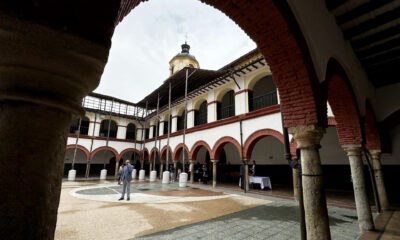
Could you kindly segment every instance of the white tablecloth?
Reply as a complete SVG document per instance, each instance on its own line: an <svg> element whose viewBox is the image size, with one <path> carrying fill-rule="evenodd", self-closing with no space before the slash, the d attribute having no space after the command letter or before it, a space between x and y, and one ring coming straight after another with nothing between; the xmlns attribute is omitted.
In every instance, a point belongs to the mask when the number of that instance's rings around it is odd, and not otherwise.
<svg viewBox="0 0 400 240"><path fill-rule="evenodd" d="M254 183L260 184L262 190L263 189L266 187L272 189L272 187L271 182L269 177L257 176L249 176L249 184ZM241 179L239 179L239 186L241 186Z"/></svg>

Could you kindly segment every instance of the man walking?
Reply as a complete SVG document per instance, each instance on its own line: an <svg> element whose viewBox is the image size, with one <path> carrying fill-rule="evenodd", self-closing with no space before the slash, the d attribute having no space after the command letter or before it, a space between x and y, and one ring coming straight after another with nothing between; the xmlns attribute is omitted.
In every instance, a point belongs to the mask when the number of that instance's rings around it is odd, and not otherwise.
<svg viewBox="0 0 400 240"><path fill-rule="evenodd" d="M127 201L131 200L130 199L130 182L132 179L132 172L134 168L130 163L130 161L128 160L126 160L126 164L123 168L120 179L123 183L123 189L121 198L118 200L122 200L124 199L125 191L127 191Z"/></svg>

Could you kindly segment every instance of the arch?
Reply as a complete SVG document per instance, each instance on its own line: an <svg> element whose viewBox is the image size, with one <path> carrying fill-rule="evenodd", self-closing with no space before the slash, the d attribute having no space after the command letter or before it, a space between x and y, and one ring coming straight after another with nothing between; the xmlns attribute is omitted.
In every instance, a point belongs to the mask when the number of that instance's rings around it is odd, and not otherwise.
<svg viewBox="0 0 400 240"><path fill-rule="evenodd" d="M201 96L196 99L193 104L193 109L194 109L198 110L201 104L205 101L207 102L207 95L205 94Z"/></svg>
<svg viewBox="0 0 400 240"><path fill-rule="evenodd" d="M116 159L116 161L119 161L120 160L120 156L117 151L113 148L112 147L108 147L108 151L112 152L114 155ZM105 148L107 147L103 146L101 147L100 147L96 149L93 151L92 152L90 155L90 160L93 159L93 158L97 152L107 149Z"/></svg>
<svg viewBox="0 0 400 240"><path fill-rule="evenodd" d="M159 157L160 155L160 153L158 149L156 148L152 148L152 149L149 156L149 162L153 162L154 160L154 156L155 152Z"/></svg>
<svg viewBox="0 0 400 240"><path fill-rule="evenodd" d="M82 150L85 154L87 162L88 160L89 162L89 158L90 154L88 150L84 146L78 145L77 144L77 149L78 149ZM67 149L73 149L75 148L75 144L69 144L71 145L67 145L66 148Z"/></svg>
<svg viewBox="0 0 400 240"><path fill-rule="evenodd" d="M366 113L364 123L365 136L366 148L369 150L381 150L381 147L380 134L377 127L375 117L371 108L371 106L367 101L366 108Z"/></svg>
<svg viewBox="0 0 400 240"><path fill-rule="evenodd" d="M336 126L340 145L350 144L362 144L362 134L359 114L356 102L348 80L347 75L344 70L335 59L331 58L328 62L326 79L327 89L327 99L334 115L337 124Z"/></svg>
<svg viewBox="0 0 400 240"><path fill-rule="evenodd" d="M208 113L208 111L207 100L203 100L205 101L202 101L198 108L198 111L195 111L194 118L195 116L195 126L196 126L207 123Z"/></svg>
<svg viewBox="0 0 400 240"><path fill-rule="evenodd" d="M161 152L160 159L161 162L165 162L166 161L167 147L168 146L164 146ZM172 159L172 157L173 152L170 146L168 147L169 151L170 154ZM171 161L173 160L171 159L170 159Z"/></svg>
<svg viewBox="0 0 400 240"><path fill-rule="evenodd" d="M201 147L205 147L209 153L210 155L212 151L208 144L204 141L203 140L199 140L193 145L192 149L189 154L189 159L192 160L196 160L197 154Z"/></svg>
<svg viewBox="0 0 400 240"><path fill-rule="evenodd" d="M215 99L217 102L221 102L223 97L224 97L227 92L232 91L235 93L235 89L234 86L224 86L224 88L220 90L220 92L216 95Z"/></svg>
<svg viewBox="0 0 400 240"><path fill-rule="evenodd" d="M245 143L243 152L245 160L246 159L250 159L254 147L258 141L262 138L266 136L270 136L274 137L283 143L283 134L275 130L269 129L263 129L255 132L248 137Z"/></svg>
<svg viewBox="0 0 400 240"><path fill-rule="evenodd" d="M140 160L142 160L142 156L143 158L142 154L139 153L142 153L138 150L133 148L128 148L124 150L119 154L119 159L122 158L123 155L128 152L132 152L136 153L139 157Z"/></svg>
<svg viewBox="0 0 400 240"><path fill-rule="evenodd" d="M260 109L278 104L278 98L277 89L275 84L271 75L267 75L253 82L252 84L254 84L251 89L249 87L248 100L248 105L249 111L252 111Z"/></svg>
<svg viewBox="0 0 400 240"><path fill-rule="evenodd" d="M214 145L214 147L211 153L210 152L210 157L212 160L219 159L221 152L221 151L225 144L230 143L232 143L237 149L239 153L240 159L242 156L242 154L241 147L237 140L231 137L221 137Z"/></svg>
<svg viewBox="0 0 400 240"><path fill-rule="evenodd" d="M179 144L176 146L172 156L173 161L179 161L179 155L181 152L183 145L181 142L180 144ZM184 147L186 152L187 152L189 158L189 150L187 146L186 145Z"/></svg>
<svg viewBox="0 0 400 240"><path fill-rule="evenodd" d="M267 72L262 72L254 76L248 80L246 86L247 84L247 89L252 90L253 90L253 89L257 82L266 77L267 77L271 76L272 78L272 76L271 73Z"/></svg>
<svg viewBox="0 0 400 240"><path fill-rule="evenodd" d="M142 157L141 158L144 162L146 158L146 154L148 158L149 156L149 152L147 148L144 148L142 152Z"/></svg>

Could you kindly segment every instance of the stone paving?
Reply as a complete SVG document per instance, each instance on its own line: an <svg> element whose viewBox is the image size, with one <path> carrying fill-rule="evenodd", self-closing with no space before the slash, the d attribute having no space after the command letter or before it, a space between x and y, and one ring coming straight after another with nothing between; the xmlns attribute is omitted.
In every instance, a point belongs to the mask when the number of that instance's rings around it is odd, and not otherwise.
<svg viewBox="0 0 400 240"><path fill-rule="evenodd" d="M176 184L147 183L135 182L131 187L131 202L118 202L122 187L112 182L101 183L64 183L55 239L110 239L110 235L120 239L246 239L300 239L300 234L297 201L250 193L245 194L231 189L221 188L214 189L210 186L204 185L189 186L183 189ZM348 208L328 207L332 239L343 240L358 239L360 235L358 225L356 211ZM133 202L142 199L142 202ZM162 202L156 199L163 198Z"/></svg>
<svg viewBox="0 0 400 240"><path fill-rule="evenodd" d="M273 201L270 203L223 216L208 220L152 234L134 239L231 239L269 239L273 240L294 239L300 239L299 220L297 202L290 200L286 200L270 197L251 194L245 195ZM333 207L329 207L329 220L331 229L332 239L343 240L350 240L357 239L360 235L358 228L357 216L355 210ZM233 193L233 191L222 189L226 192ZM234 192L237 195L242 193Z"/></svg>

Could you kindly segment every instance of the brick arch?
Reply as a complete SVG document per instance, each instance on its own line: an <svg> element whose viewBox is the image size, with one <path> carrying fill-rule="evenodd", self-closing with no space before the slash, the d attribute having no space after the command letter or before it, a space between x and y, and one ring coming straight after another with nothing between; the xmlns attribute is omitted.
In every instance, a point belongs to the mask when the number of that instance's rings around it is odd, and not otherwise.
<svg viewBox="0 0 400 240"><path fill-rule="evenodd" d="M76 147L84 152L86 157L86 161L89 161L89 158L90 154L88 150L84 147L84 146L78 145ZM73 149L75 148L75 144L69 144L71 145L67 145L66 149Z"/></svg>
<svg viewBox="0 0 400 240"><path fill-rule="evenodd" d="M140 151L136 149L132 148L129 148L124 150L120 153L119 158L122 158L123 155L128 152L134 152L138 155L140 160L142 160L142 154L140 154Z"/></svg>
<svg viewBox="0 0 400 240"><path fill-rule="evenodd" d="M154 157L155 151L157 153L160 158L160 153L158 149L156 148L152 148L152 149L149 156L149 162L153 162L154 161Z"/></svg>
<svg viewBox="0 0 400 240"><path fill-rule="evenodd" d="M168 146L164 146L161 152L160 159L160 161L164 162L166 161L167 147ZM172 158L173 152L170 146L168 148L171 155L171 158ZM172 159L169 160L173 161L172 160Z"/></svg>
<svg viewBox="0 0 400 240"><path fill-rule="evenodd" d="M200 147L205 147L209 153L210 155L212 151L208 144L204 141L200 140L201 141L197 141L193 146L192 149L189 154L189 159L194 161L196 160L198 151L202 148Z"/></svg>
<svg viewBox="0 0 400 240"><path fill-rule="evenodd" d="M172 157L173 161L178 161L179 159L179 154L181 154L181 152L183 145L181 142L180 144L178 144L175 148L174 153L173 151ZM187 152L189 158L189 153L190 153L188 148L186 145L184 147L186 152Z"/></svg>
<svg viewBox="0 0 400 240"><path fill-rule="evenodd" d="M242 155L241 147L237 140L231 137L223 137L219 139L214 145L212 152L210 152L210 159L213 160L217 160L219 159L222 148L228 143L232 143L237 149L240 157L241 159Z"/></svg>
<svg viewBox="0 0 400 240"><path fill-rule="evenodd" d="M327 101L328 101L336 120L336 126L340 145L348 144L361 144L363 140L359 114L356 101L346 73L339 63L334 59L330 59L327 66L325 87L327 87Z"/></svg>
<svg viewBox="0 0 400 240"><path fill-rule="evenodd" d="M248 137L245 143L243 152L245 160L246 159L250 159L254 147L258 141L262 138L266 136L270 136L274 137L280 141L282 144L284 140L282 133L279 132L275 130L269 129L262 129L255 132Z"/></svg>
<svg viewBox="0 0 400 240"><path fill-rule="evenodd" d="M365 137L366 148L369 150L381 150L381 146L380 135L377 126L376 122L375 117L372 110L371 105L367 102L366 106L366 110L364 123Z"/></svg>
<svg viewBox="0 0 400 240"><path fill-rule="evenodd" d="M117 151L113 148L112 147L108 147L108 151L111 151L114 155L116 159L116 161L119 161L120 160L120 156ZM102 151L100 150L105 150L106 148L107 147L103 146L101 147L100 147L96 149L93 151L92 152L90 155L90 160L93 159L93 158L97 152Z"/></svg>

